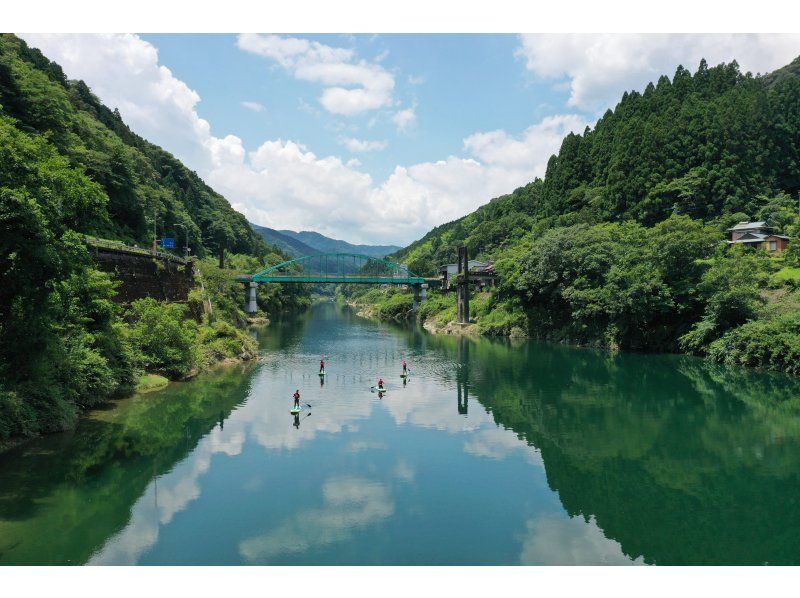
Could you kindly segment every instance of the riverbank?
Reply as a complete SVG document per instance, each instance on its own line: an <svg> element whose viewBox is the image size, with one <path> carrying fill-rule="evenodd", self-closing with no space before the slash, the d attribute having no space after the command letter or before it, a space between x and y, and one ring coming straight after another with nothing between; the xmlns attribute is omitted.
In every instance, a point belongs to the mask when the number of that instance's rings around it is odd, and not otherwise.
<svg viewBox="0 0 800 598"><path fill-rule="evenodd" d="M383 321L414 321L433 334L516 337L605 350L656 353L680 353L704 357L717 363L800 375L800 289L794 257L778 258L761 253L721 247L708 258L709 248L702 247L697 256L670 257L670 268L664 267L657 286L640 287L636 281L625 280L626 288L588 288L576 272L564 278L554 267L540 268L537 294L525 302L520 291L532 284L511 268L521 261L497 262L506 279L499 289L473 294L470 303L470 324L458 324L454 294L430 290L428 301L421 304L416 314L411 311L412 293L394 288L370 289L344 288L340 295L359 315ZM636 256L643 268L650 257L643 253ZM656 287L663 296L649 296ZM562 288L546 280L560 281Z"/></svg>
<svg viewBox="0 0 800 598"><path fill-rule="evenodd" d="M470 323L462 324L457 321L457 310L455 293L442 293L436 290L428 290L428 300L421 303L416 313L412 309L413 297L410 291L393 288L374 288L369 290L353 289L337 293L337 299L352 308L359 316L380 321L391 322L414 321L432 334L495 336L514 338L529 338L527 316L511 302L499 300L488 291L475 294L470 301Z"/></svg>
<svg viewBox="0 0 800 598"><path fill-rule="evenodd" d="M55 324L43 334L71 339L68 355L53 354L44 362L54 373L33 383L29 380L13 385L0 382L0 447L8 448L28 439L73 428L81 414L105 402L130 396L138 391L150 391L163 387L166 381L182 381L219 366L258 361L258 345L249 332L249 327L269 325L268 314L305 308L309 302L301 289L283 290L278 284L263 290L258 297L259 312L250 316L242 311L242 288L235 278L240 273L256 271L265 260L243 255L228 254L226 268L219 268L216 258L203 258L196 262L196 284L185 302L162 301L149 297L125 304L117 302L115 294L116 282L111 274L89 269L85 280L80 280L77 293L93 299L77 302L73 322ZM280 258L267 256L272 262Z"/></svg>

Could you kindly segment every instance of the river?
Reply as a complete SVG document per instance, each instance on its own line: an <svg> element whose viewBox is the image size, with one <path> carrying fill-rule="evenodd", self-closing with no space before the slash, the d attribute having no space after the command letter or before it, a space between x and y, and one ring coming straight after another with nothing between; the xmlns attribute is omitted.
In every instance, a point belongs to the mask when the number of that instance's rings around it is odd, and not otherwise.
<svg viewBox="0 0 800 598"><path fill-rule="evenodd" d="M720 367L690 357L609 353L547 344L434 336L418 329L374 323L330 303L256 331L264 357L258 364L226 368L147 394L116 402L85 417L74 431L33 441L0 455L0 564L800 564L800 379ZM295 388L308 406L296 420L289 412ZM370 390L380 375L386 380L387 394L380 396ZM326 356L328 375L322 382L317 374L319 356ZM398 374L404 357L412 372L405 385Z"/></svg>

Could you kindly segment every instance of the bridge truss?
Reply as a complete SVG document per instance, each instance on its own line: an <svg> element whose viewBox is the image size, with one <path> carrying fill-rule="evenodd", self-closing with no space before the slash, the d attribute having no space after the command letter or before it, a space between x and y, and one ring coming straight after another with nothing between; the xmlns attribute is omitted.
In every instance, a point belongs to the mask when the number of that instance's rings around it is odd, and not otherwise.
<svg viewBox="0 0 800 598"><path fill-rule="evenodd" d="M321 253L288 260L265 269L249 278L254 283L328 283L373 284L421 285L427 280L409 271L406 266L384 259L353 253Z"/></svg>

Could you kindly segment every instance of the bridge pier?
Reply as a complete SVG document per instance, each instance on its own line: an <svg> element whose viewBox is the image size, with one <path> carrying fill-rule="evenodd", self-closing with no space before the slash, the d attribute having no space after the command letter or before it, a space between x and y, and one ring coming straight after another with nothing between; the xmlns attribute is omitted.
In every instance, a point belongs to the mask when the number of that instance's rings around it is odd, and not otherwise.
<svg viewBox="0 0 800 598"><path fill-rule="evenodd" d="M258 309L257 305L256 296L256 289L258 284L254 282L244 282L246 295L245 304L245 312L249 314L256 313Z"/></svg>
<svg viewBox="0 0 800 598"><path fill-rule="evenodd" d="M469 323L469 263L467 247L460 247L458 250L458 279L456 293L457 291L457 306L458 322L464 324Z"/></svg>
<svg viewBox="0 0 800 598"><path fill-rule="evenodd" d="M412 309L415 313L417 311L421 302L427 301L427 295L428 283L423 283L421 284L416 284L412 285L413 293L413 298Z"/></svg>

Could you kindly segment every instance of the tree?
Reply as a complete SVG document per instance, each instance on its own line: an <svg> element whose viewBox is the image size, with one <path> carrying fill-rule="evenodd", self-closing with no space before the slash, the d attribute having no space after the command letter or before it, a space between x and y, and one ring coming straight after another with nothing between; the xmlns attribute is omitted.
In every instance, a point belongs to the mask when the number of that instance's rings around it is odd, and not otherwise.
<svg viewBox="0 0 800 598"><path fill-rule="evenodd" d="M224 270L225 266L225 250L232 244L235 239L234 234L229 224L223 221L214 221L209 227L209 234L218 254L219 268Z"/></svg>

